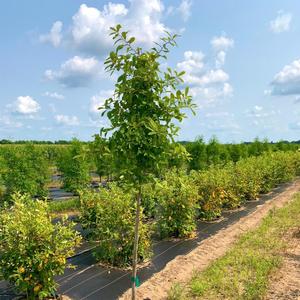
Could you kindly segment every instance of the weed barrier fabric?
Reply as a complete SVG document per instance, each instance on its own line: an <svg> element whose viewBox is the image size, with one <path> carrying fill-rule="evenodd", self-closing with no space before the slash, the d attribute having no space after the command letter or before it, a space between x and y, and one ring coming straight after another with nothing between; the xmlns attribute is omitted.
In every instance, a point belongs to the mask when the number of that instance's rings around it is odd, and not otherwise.
<svg viewBox="0 0 300 300"><path fill-rule="evenodd" d="M75 300L96 300L103 299L105 300L116 299L131 287L131 272L102 266L98 265L87 247L83 246L84 251L82 251L73 257L69 259L69 262L76 266L75 270L69 269L61 276L56 279L59 286L59 293L64 294ZM263 204L285 190L292 183L287 183L275 188L271 193L264 195L257 201L250 201L245 203L244 209L230 212L223 212L223 218L218 222L212 223L199 221L197 227L197 238L186 240L167 240L154 242L153 251L153 257L149 265L139 269L138 276L142 284L154 274L162 270L166 265L169 262L179 255L186 255L198 246L200 242L215 234L220 230L225 228L235 223L241 218L250 214L256 209L256 207ZM8 295L10 291L3 280L0 284L0 300L10 300L14 299L14 295Z"/></svg>
<svg viewBox="0 0 300 300"><path fill-rule="evenodd" d="M49 199L53 199L53 201L61 200L74 197L75 196L72 192L68 192L60 188L54 188L54 187L49 189Z"/></svg>

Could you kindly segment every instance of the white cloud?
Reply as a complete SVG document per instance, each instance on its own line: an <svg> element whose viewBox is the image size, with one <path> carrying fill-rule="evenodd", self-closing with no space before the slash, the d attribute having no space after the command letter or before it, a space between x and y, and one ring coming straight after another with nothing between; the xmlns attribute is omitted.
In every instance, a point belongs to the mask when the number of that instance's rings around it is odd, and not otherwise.
<svg viewBox="0 0 300 300"><path fill-rule="evenodd" d="M0 128L3 129L10 129L19 128L23 127L23 124L21 122L13 120L10 116L4 115L2 116L0 116L0 124L1 124Z"/></svg>
<svg viewBox="0 0 300 300"><path fill-rule="evenodd" d="M234 116L233 113L231 113L224 111L225 112L220 111L222 112L209 112L205 114L205 117L210 118L217 118L228 117L232 117Z"/></svg>
<svg viewBox="0 0 300 300"><path fill-rule="evenodd" d="M223 132L238 133L240 129L239 123L238 125L235 120L231 119L226 119L221 122L218 120L213 120L206 124L205 125L206 128L213 133L216 132Z"/></svg>
<svg viewBox="0 0 300 300"><path fill-rule="evenodd" d="M203 85L207 85L212 84L225 82L229 80L229 75L221 69L218 69L214 70L209 70L206 74L199 78L198 84Z"/></svg>
<svg viewBox="0 0 300 300"><path fill-rule="evenodd" d="M247 109L246 114L248 117L259 118L265 118L278 114L279 112L274 111L276 110L269 110L271 109L266 110L264 107L257 105L256 105L252 108L254 109L248 110Z"/></svg>
<svg viewBox="0 0 300 300"><path fill-rule="evenodd" d="M184 60L177 64L177 69L186 71L183 77L185 82L186 83L191 86L191 94L196 101L201 106L212 103L216 100L222 98L230 97L233 93L233 89L229 82L229 75L222 69L217 67L212 69L210 62L204 59L204 54L200 51L186 51L184 54ZM222 64L225 62L225 57L224 57ZM224 50L219 51L224 53Z"/></svg>
<svg viewBox="0 0 300 300"><path fill-rule="evenodd" d="M224 84L216 86L202 87L192 87L190 90L191 94L196 101L200 104L200 106L209 104L213 103L218 99L231 97L233 94L233 90L232 86L228 83L224 83Z"/></svg>
<svg viewBox="0 0 300 300"><path fill-rule="evenodd" d="M212 46L215 51L226 51L233 47L234 45L234 40L231 38L229 38L224 35L216 37L214 37L212 38L211 43Z"/></svg>
<svg viewBox="0 0 300 300"><path fill-rule="evenodd" d="M51 43L54 47L58 47L61 43L62 39L62 31L63 23L60 21L56 21L52 26L52 27L49 33L48 34L40 35L39 40L43 43Z"/></svg>
<svg viewBox="0 0 300 300"><path fill-rule="evenodd" d="M290 27L290 24L292 20L292 14L288 13L284 13L283 11L279 11L276 18L270 22L270 30L275 33L281 33L287 31L289 31Z"/></svg>
<svg viewBox="0 0 300 300"><path fill-rule="evenodd" d="M65 97L61 94L54 92L50 92L46 91L43 95L44 96L52 98L59 100L63 100Z"/></svg>
<svg viewBox="0 0 300 300"><path fill-rule="evenodd" d="M176 65L179 70L183 70L188 74L192 74L190 73L196 74L203 73L204 66L203 57L204 59L204 54L200 51L185 51L184 54L184 60Z"/></svg>
<svg viewBox="0 0 300 300"><path fill-rule="evenodd" d="M49 80L56 80L63 85L67 87L76 87L85 86L89 84L90 82L103 73L103 67L94 57L88 58L83 58L78 56L74 56L74 57L70 59L63 63L58 71L46 70L45 77Z"/></svg>
<svg viewBox="0 0 300 300"><path fill-rule="evenodd" d="M176 65L179 70L183 70L187 73L184 76L185 82L191 85L200 85L202 86L216 83L225 82L229 79L229 75L221 69L216 69L206 70L204 60L203 62L204 54L199 51L186 51L184 54L184 60Z"/></svg>
<svg viewBox="0 0 300 300"><path fill-rule="evenodd" d="M290 64L285 66L284 67L280 72L276 74L271 84L272 86L271 94L274 95L296 95L300 94L300 59L294 61Z"/></svg>
<svg viewBox="0 0 300 300"><path fill-rule="evenodd" d="M77 116L60 115L56 115L55 118L57 124L62 125L71 126L75 126L79 125L79 120Z"/></svg>
<svg viewBox="0 0 300 300"><path fill-rule="evenodd" d="M213 49L215 53L216 59L215 57L215 62L216 68L220 68L225 64L226 56L227 52L229 49L234 47L234 41L232 38L226 37L223 33L223 35L216 37L212 38L211 43Z"/></svg>
<svg viewBox="0 0 300 300"><path fill-rule="evenodd" d="M189 18L191 14L191 10L192 2L191 0L182 0L178 8L178 10L180 13L184 21L186 22Z"/></svg>
<svg viewBox="0 0 300 300"><path fill-rule="evenodd" d="M92 117L100 117L99 109L98 108L104 104L105 100L112 96L114 91L112 90L106 90L102 91L97 95L92 96L90 102L90 106L89 110Z"/></svg>
<svg viewBox="0 0 300 300"><path fill-rule="evenodd" d="M14 112L24 115L28 115L37 113L40 109L40 106L37 101L35 101L32 97L28 96L20 96L16 99L18 100L12 105Z"/></svg>
<svg viewBox="0 0 300 300"><path fill-rule="evenodd" d="M218 68L222 67L225 63L226 57L226 52L222 50L218 52L217 51L216 58L216 67Z"/></svg>
<svg viewBox="0 0 300 300"><path fill-rule="evenodd" d="M161 22L162 14L164 7L162 1L158 0L129 0L129 6L127 7L121 3L109 3L103 6L103 10L83 4L72 18L72 22L65 39L67 45L72 48L82 51L84 53L100 56L105 54L113 47L113 42L109 34L110 27L114 26L118 24L122 24L125 30L129 30L131 35L136 37L137 42L141 43L146 46L152 46L155 41L157 42L168 28ZM188 13L188 7L189 1L183 1L188 3L181 8L186 17ZM47 35L43 36L48 41L52 36L51 32Z"/></svg>

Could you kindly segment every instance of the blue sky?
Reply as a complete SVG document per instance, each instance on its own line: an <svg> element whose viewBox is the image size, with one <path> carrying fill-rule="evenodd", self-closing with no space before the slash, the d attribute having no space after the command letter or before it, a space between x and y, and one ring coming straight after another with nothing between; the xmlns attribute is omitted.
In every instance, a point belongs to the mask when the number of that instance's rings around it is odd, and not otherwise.
<svg viewBox="0 0 300 300"><path fill-rule="evenodd" d="M135 35L139 44L145 48L149 47L163 35L164 30L180 33L178 47L173 49L168 61L169 66L186 71L185 79L191 90L194 101L198 106L196 116L190 115L182 124L179 139L192 140L201 135L208 139L215 134L222 142L247 141L258 137L273 140L300 140L300 0L239 1L235 0L156 0L104 1L54 0L50 1L30 0L11 0L1 2L0 21L0 34L2 38L0 49L0 138L52 140L76 138L89 140L106 122L95 109L112 93L113 81L103 70L103 60L112 47L107 31L110 26L121 23Z"/></svg>

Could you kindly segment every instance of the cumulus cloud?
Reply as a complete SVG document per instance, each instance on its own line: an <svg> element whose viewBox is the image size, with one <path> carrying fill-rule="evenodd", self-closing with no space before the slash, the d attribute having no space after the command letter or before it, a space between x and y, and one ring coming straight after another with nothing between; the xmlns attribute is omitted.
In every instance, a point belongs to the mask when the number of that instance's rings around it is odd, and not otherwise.
<svg viewBox="0 0 300 300"><path fill-rule="evenodd" d="M49 33L48 34L40 35L39 40L43 43L51 43L54 47L58 47L61 43L62 39L62 31L63 23L60 21L56 21L52 26L52 27Z"/></svg>
<svg viewBox="0 0 300 300"><path fill-rule="evenodd" d="M176 8L173 6L169 6L167 10L167 15L175 15L179 14L185 23L190 17L191 15L192 0L182 0L178 7Z"/></svg>
<svg viewBox="0 0 300 300"><path fill-rule="evenodd" d="M40 109L40 106L38 102L31 97L29 96L19 96L16 101L12 106L14 112L24 115L29 115L37 113Z"/></svg>
<svg viewBox="0 0 300 300"><path fill-rule="evenodd" d="M83 4L72 18L72 22L65 39L67 44L71 47L81 51L90 55L98 55L106 54L113 44L109 32L109 28L118 24L123 24L124 28L130 31L132 35L136 37L137 42L150 46L161 37L168 28L161 22L162 14L164 7L160 0L130 0L128 7L121 3L109 3L104 5L103 10ZM189 0L186 4L182 6L183 13L188 14ZM51 32L43 38L50 40Z"/></svg>
<svg viewBox="0 0 300 300"><path fill-rule="evenodd" d="M63 63L58 71L46 70L45 75L46 79L51 80L55 80L67 87L76 87L87 86L90 82L103 73L103 67L94 57L88 58L83 58L78 56L74 56L74 57L70 59Z"/></svg>
<svg viewBox="0 0 300 300"><path fill-rule="evenodd" d="M203 87L199 87L195 86L190 89L190 92L194 99L198 102L200 106L213 103L218 99L230 97L233 95L233 87L228 83L223 83L225 84L215 86Z"/></svg>
<svg viewBox="0 0 300 300"><path fill-rule="evenodd" d="M60 125L71 126L75 126L79 125L79 120L77 116L60 115L56 115L55 117L56 123Z"/></svg>
<svg viewBox="0 0 300 300"><path fill-rule="evenodd" d="M63 100L65 97L61 94L54 92L50 92L46 91L43 95L44 96L52 98L59 100Z"/></svg>
<svg viewBox="0 0 300 300"><path fill-rule="evenodd" d="M182 0L182 1L179 7L179 10L181 14L184 21L186 22L189 18L191 14L192 1L188 0Z"/></svg>
<svg viewBox="0 0 300 300"><path fill-rule="evenodd" d="M300 59L294 61L290 64L285 66L284 67L280 72L275 75L273 80L271 83L272 87L271 92L272 95L296 95L300 94Z"/></svg>
<svg viewBox="0 0 300 300"><path fill-rule="evenodd" d="M234 45L234 40L231 38L229 38L224 35L216 37L212 37L211 44L214 50L219 51L226 51L233 47Z"/></svg>
<svg viewBox="0 0 300 300"><path fill-rule="evenodd" d="M287 31L289 31L290 27L290 24L292 20L292 14L288 13L284 13L283 11L279 11L276 18L270 22L270 30L275 33L281 33Z"/></svg>
<svg viewBox="0 0 300 300"><path fill-rule="evenodd" d="M221 67L225 64L226 56L227 52L229 49L234 47L234 41L232 38L226 37L226 35L222 34L224 35L213 37L211 41L211 45L215 53L215 62L216 68L220 68Z"/></svg>
<svg viewBox="0 0 300 300"><path fill-rule="evenodd" d="M225 62L226 51L233 46L233 39L222 36L213 38L211 42L213 49L217 56L220 63L215 65L215 67L211 67L212 63L207 59L205 61L205 55L200 51L186 51L184 54L184 59L177 64L177 69L185 71L184 79L187 84L191 86L190 90L191 94L197 102L201 103L201 106L212 103L217 99L229 97L233 95L233 89L229 82L229 76L221 67Z"/></svg>
<svg viewBox="0 0 300 300"><path fill-rule="evenodd" d="M180 70L184 70L187 74L192 74L190 73L197 74L202 74L204 70L204 64L203 60L204 58L204 54L200 51L185 51L184 54L184 59L183 61L178 63L176 67Z"/></svg>
<svg viewBox="0 0 300 300"><path fill-rule="evenodd" d="M104 105L105 100L113 96L113 90L105 90L103 91L102 91L97 95L92 96L90 100L90 104L89 111L92 117L98 117L99 115L99 107Z"/></svg>
<svg viewBox="0 0 300 300"><path fill-rule="evenodd" d="M184 60L178 63L177 66L178 70L184 70L186 73L184 77L185 82L191 85L198 85L202 86L211 84L215 83L226 82L229 78L228 74L221 69L216 69L206 70L204 60L203 62L204 55L202 52L196 51L186 51L184 54Z"/></svg>

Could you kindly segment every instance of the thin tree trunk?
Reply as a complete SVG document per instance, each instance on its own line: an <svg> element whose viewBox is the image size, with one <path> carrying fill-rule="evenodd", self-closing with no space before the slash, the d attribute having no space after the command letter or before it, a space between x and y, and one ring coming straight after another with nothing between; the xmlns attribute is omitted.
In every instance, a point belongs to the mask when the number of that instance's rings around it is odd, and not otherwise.
<svg viewBox="0 0 300 300"><path fill-rule="evenodd" d="M139 232L140 215L141 197L141 186L139 186L139 189L136 200L136 209L135 228L135 237L134 242L133 259L132 278L132 300L136 300L136 286L137 266L138 252Z"/></svg>

